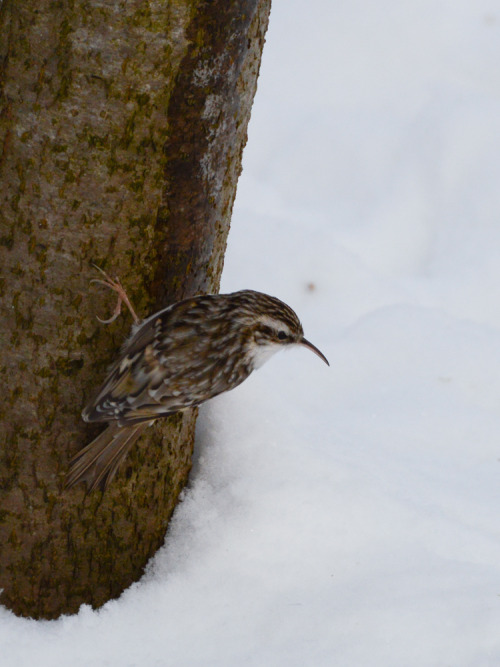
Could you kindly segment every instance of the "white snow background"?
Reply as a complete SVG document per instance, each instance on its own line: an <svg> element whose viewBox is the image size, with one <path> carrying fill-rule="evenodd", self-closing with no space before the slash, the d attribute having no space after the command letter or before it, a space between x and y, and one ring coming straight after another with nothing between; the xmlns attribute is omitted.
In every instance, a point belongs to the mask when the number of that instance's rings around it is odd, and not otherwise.
<svg viewBox="0 0 500 667"><path fill-rule="evenodd" d="M83 606L78 615L47 623L20 619L0 609L0 662L1 666L220 667L499 667L500 659L500 1L496 0L274 0L224 270L223 292L252 287L286 300L301 317L307 337L329 357L331 369L307 350L298 348L276 356L238 389L207 404L199 419L196 460L190 484L169 528L165 544L141 581L97 612Z"/></svg>

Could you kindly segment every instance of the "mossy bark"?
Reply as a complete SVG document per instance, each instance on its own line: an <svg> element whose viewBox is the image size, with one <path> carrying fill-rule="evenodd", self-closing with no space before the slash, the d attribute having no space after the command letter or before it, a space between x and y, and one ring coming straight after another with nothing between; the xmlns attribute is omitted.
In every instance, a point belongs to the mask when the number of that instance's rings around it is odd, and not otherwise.
<svg viewBox="0 0 500 667"><path fill-rule="evenodd" d="M147 561L163 541L168 522L191 465L195 414L175 415L147 430L106 493L85 494L83 485L67 492L63 488L68 459L97 433L82 423L80 413L127 333L131 320L125 316L108 327L98 324L95 315L105 316L115 304L110 294L88 286L96 263L121 279L139 313L146 314L184 296L218 290L226 241L271 0L121 0L4 0L0 5L0 576L1 602L20 615L49 618L76 611L82 602L99 606L139 578Z"/></svg>

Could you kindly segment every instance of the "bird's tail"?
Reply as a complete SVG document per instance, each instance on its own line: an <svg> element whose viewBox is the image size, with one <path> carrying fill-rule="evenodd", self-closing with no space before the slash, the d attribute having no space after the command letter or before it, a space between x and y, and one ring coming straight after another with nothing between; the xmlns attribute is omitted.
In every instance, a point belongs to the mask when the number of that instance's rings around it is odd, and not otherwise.
<svg viewBox="0 0 500 667"><path fill-rule="evenodd" d="M142 422L134 425L121 427L114 423L109 424L107 428L88 445L81 450L71 459L69 471L66 478L66 489L80 482L85 480L89 492L99 487L103 492L112 480L119 466L132 446L144 430L151 422Z"/></svg>

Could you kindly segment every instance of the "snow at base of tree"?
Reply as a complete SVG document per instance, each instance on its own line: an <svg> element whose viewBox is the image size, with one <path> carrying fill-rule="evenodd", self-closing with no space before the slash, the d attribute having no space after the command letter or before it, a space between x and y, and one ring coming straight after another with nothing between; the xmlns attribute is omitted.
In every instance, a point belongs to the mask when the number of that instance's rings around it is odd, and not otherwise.
<svg viewBox="0 0 500 667"><path fill-rule="evenodd" d="M194 470L162 548L141 581L97 612L84 606L77 615L46 623L20 619L0 608L0 663L8 667L129 667L477 667L500 666L500 50L500 5L482 0L390 0L341 3L330 0L275 0L229 241L222 289L252 288L274 294L291 305L302 319L306 336L328 356L330 368L304 348L280 353L238 389L207 404L200 412Z"/></svg>

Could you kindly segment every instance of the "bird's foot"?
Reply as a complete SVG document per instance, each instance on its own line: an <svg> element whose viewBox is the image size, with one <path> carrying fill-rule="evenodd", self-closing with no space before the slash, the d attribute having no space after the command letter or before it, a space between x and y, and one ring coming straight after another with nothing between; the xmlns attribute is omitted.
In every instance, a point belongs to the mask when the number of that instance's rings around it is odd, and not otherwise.
<svg viewBox="0 0 500 667"><path fill-rule="evenodd" d="M140 319L137 315L129 299L127 294L120 281L117 277L115 279L111 279L106 272L96 265L94 265L97 270L99 270L104 277L104 279L92 279L90 283L97 283L106 286L115 292L118 296L117 304L111 317L107 319L102 319L97 316L100 323L107 324L111 323L117 319L121 312L121 306L123 302L126 305L130 312L136 324L140 323Z"/></svg>

